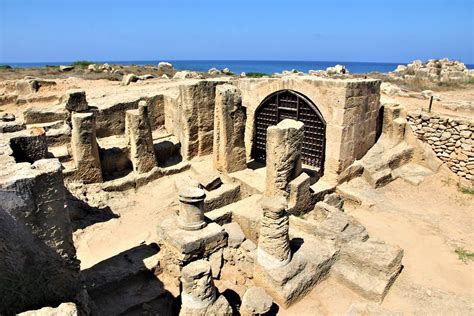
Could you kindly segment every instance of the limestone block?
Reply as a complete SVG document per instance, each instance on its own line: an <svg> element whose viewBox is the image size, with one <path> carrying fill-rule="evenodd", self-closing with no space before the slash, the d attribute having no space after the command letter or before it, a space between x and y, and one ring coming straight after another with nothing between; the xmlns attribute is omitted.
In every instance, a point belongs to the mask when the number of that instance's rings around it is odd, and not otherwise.
<svg viewBox="0 0 474 316"><path fill-rule="evenodd" d="M72 154L77 171L76 172L77 177L86 183L102 182L102 174L96 135L95 117L93 113L74 113L71 120L72 124L72 135L71 140Z"/></svg>
<svg viewBox="0 0 474 316"><path fill-rule="evenodd" d="M153 143L153 141L150 124L148 116L148 108L145 101L140 101L138 109L126 111L125 131L127 139L127 144L130 149L130 159L132 162L134 172L141 173L147 172L154 168L157 164Z"/></svg>
<svg viewBox="0 0 474 316"><path fill-rule="evenodd" d="M241 315L245 316L246 315L259 315L267 313L271 308L273 301L272 297L266 293L265 289L258 287L250 287L245 293L242 299L242 304L240 310Z"/></svg>
<svg viewBox="0 0 474 316"><path fill-rule="evenodd" d="M308 212L312 207L312 194L310 188L310 177L305 173L301 173L300 175L289 183L289 192L288 213L293 214L302 214Z"/></svg>
<svg viewBox="0 0 474 316"><path fill-rule="evenodd" d="M282 197L276 198L264 198L261 203L262 204L263 212L258 243L258 260L259 264L268 269L284 266L290 262L291 258L289 239L289 222L288 215L286 211L287 207L287 201Z"/></svg>
<svg viewBox="0 0 474 316"><path fill-rule="evenodd" d="M238 223L234 222L230 222L232 223L224 224L223 227L224 229L228 235L228 246L231 247L236 248L240 246L245 239L245 236L243 232Z"/></svg>
<svg viewBox="0 0 474 316"><path fill-rule="evenodd" d="M42 127L33 129L21 131L14 133L10 139L9 144L13 152L14 157L16 162L27 162L32 163L38 160L47 158L48 149L46 135Z"/></svg>
<svg viewBox="0 0 474 316"><path fill-rule="evenodd" d="M366 298L379 302L383 300L389 289L401 271L402 266L403 250L397 246L392 246L380 241L372 240L365 242L355 241L347 244L341 249L340 256L340 260L334 265L333 269L335 276L345 284Z"/></svg>
<svg viewBox="0 0 474 316"><path fill-rule="evenodd" d="M84 90L75 89L71 89L66 92L66 95L64 96L65 106L66 110L70 111L79 112L87 111L89 106L88 107L88 103L86 99L86 94Z"/></svg>
<svg viewBox="0 0 474 316"><path fill-rule="evenodd" d="M27 311L19 314L17 315L24 316L75 316L79 315L78 310L75 304L73 303L63 303L56 307L57 308L50 307L46 307L36 310Z"/></svg>
<svg viewBox="0 0 474 316"><path fill-rule="evenodd" d="M288 183L300 175L302 171L301 152L303 137L303 123L295 120L286 119L274 126L270 126L267 130L266 159L266 183L265 196L288 196Z"/></svg>
<svg viewBox="0 0 474 316"><path fill-rule="evenodd" d="M217 292L212 280L210 262L203 260L197 260L186 265L182 270L181 276L182 288L181 298L183 307L193 309L202 309L212 304L217 298L216 292Z"/></svg>
<svg viewBox="0 0 474 316"><path fill-rule="evenodd" d="M219 225L215 223L209 223L202 229L194 231L189 231L178 228L177 222L176 218L174 217L163 220L157 228L158 242L160 246L166 248L171 252L172 252L175 259L182 263L190 262L191 260L203 258L207 257L214 252L227 245L227 239L224 229Z"/></svg>
<svg viewBox="0 0 474 316"><path fill-rule="evenodd" d="M213 160L214 166L218 171L229 173L245 169L246 167L246 155L244 139L244 135L246 119L246 110L242 105L241 95L237 87L229 84L225 84L216 87L216 98L214 116Z"/></svg>

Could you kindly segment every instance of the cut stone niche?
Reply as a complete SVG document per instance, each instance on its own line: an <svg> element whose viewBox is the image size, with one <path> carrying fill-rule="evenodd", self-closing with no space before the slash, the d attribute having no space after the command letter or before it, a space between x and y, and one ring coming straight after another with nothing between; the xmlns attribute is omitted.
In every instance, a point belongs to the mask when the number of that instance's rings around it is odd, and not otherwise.
<svg viewBox="0 0 474 316"><path fill-rule="evenodd" d="M279 91L286 90L295 91L306 98L317 107L326 124L324 159L324 178L336 182L338 174L356 160L362 158L365 154L375 143L377 130L377 119L379 111L380 87L381 80L369 79L338 79L320 78L312 76L295 77L260 79L242 79L235 82L242 94L242 103L247 109L247 120L245 129L245 141L248 160L252 159L252 149L254 145L255 116L258 108L267 97Z"/></svg>

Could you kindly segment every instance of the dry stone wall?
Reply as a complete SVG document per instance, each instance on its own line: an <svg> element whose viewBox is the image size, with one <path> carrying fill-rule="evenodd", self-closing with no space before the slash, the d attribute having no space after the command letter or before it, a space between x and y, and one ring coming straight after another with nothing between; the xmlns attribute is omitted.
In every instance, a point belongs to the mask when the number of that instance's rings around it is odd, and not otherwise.
<svg viewBox="0 0 474 316"><path fill-rule="evenodd" d="M469 181L472 187L474 180L474 122L450 117L444 117L436 114L422 113L419 112L415 113L409 113L407 117L409 123L417 138L424 142L428 143L436 154L448 168L460 177Z"/></svg>

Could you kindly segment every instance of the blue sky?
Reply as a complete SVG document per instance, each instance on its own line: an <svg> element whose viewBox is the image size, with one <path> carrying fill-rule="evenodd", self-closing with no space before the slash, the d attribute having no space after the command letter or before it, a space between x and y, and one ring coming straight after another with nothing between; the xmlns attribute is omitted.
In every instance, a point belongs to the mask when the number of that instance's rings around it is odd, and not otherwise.
<svg viewBox="0 0 474 316"><path fill-rule="evenodd" d="M241 60L300 60L406 62L415 59L442 58L459 59L467 63L474 63L474 17L472 0L306 0L172 0L0 0L0 62L35 62L87 60L107 61L134 60L232 59Z"/></svg>

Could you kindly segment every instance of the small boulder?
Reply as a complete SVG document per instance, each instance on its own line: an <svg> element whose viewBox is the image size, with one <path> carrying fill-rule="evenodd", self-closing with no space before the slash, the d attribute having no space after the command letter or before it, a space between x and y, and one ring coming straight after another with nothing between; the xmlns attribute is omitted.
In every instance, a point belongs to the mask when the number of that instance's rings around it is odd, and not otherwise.
<svg viewBox="0 0 474 316"><path fill-rule="evenodd" d="M57 308L49 307L45 307L37 310L33 310L20 313L17 315L26 316L52 316L56 315L69 316L76 316L79 314L76 305L73 303L64 303L60 304Z"/></svg>
<svg viewBox="0 0 474 316"><path fill-rule="evenodd" d="M242 299L242 303L240 311L241 315L259 315L267 313L271 308L273 301L272 297L268 295L264 289L260 287L250 287L245 293Z"/></svg>
<svg viewBox="0 0 474 316"><path fill-rule="evenodd" d="M92 64L88 65L87 69L90 71L95 72L99 70L99 66L96 64Z"/></svg>
<svg viewBox="0 0 474 316"><path fill-rule="evenodd" d="M332 67L328 67L326 70L326 71L329 75L342 74L349 74L349 72L344 65L339 65L339 64Z"/></svg>
<svg viewBox="0 0 474 316"><path fill-rule="evenodd" d="M70 71L74 69L74 66L68 65L70 66L66 65L61 65L60 64L59 69L61 72L66 72Z"/></svg>
<svg viewBox="0 0 474 316"><path fill-rule="evenodd" d="M224 224L223 227L224 229L228 235L228 246L234 248L236 248L240 246L245 239L245 236L239 224L235 222L230 222L232 223Z"/></svg>
<svg viewBox="0 0 474 316"><path fill-rule="evenodd" d="M134 74L128 74L124 76L122 80L122 85L126 86L133 82L135 82L139 80L138 76L137 76Z"/></svg>
<svg viewBox="0 0 474 316"><path fill-rule="evenodd" d="M201 79L202 77L199 73L190 71L178 71L173 77L173 79Z"/></svg>
<svg viewBox="0 0 474 316"><path fill-rule="evenodd" d="M160 62L157 67L158 69L158 71L160 71L164 73L168 73L174 71L174 68L172 64L167 62Z"/></svg>
<svg viewBox="0 0 474 316"><path fill-rule="evenodd" d="M141 80L153 79L154 77L153 75L149 74L144 74L146 75L142 75L138 76L138 79Z"/></svg>
<svg viewBox="0 0 474 316"><path fill-rule="evenodd" d="M229 68L225 68L222 70L222 74L223 73L227 75L232 74L232 73Z"/></svg>
<svg viewBox="0 0 474 316"><path fill-rule="evenodd" d="M221 73L221 71L216 68L211 68L208 70L208 74L213 75L220 75Z"/></svg>

